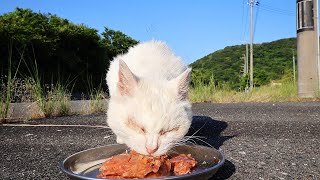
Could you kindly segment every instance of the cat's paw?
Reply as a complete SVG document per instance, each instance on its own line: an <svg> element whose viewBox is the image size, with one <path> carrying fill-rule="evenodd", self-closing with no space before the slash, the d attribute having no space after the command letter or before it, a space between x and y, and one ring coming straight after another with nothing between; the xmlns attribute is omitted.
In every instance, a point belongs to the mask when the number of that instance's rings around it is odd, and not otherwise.
<svg viewBox="0 0 320 180"><path fill-rule="evenodd" d="M117 137L116 141L118 142L116 143L123 144L124 143L122 139L118 137Z"/></svg>

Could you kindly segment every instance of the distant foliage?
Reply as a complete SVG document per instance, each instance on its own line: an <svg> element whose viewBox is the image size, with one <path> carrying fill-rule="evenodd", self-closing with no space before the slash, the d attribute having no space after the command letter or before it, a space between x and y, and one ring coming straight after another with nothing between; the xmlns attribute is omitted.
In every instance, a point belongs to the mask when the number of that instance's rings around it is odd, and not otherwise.
<svg viewBox="0 0 320 180"><path fill-rule="evenodd" d="M88 92L87 86L89 83L93 87L98 87L101 82L106 90L105 75L111 59L119 53L125 52L129 47L134 45L138 42L118 31L116 31L106 28L102 36L98 34L97 30L88 27L82 24L78 25L50 13L36 13L29 9L18 8L14 11L0 16L0 77L5 77L8 71L8 59L9 43L13 44L12 72L18 71L17 76L23 78L33 75L36 67L38 69L40 78L43 84L54 84L58 82L70 89L76 92Z"/></svg>
<svg viewBox="0 0 320 180"><path fill-rule="evenodd" d="M244 89L248 76L242 77L242 67L245 62L241 58L245 52L245 45L238 45L236 46L231 46L227 47L222 50L219 50L200 59L191 64L193 70L192 83L200 80L204 82L209 82L210 78L214 77L215 84L228 84L233 89ZM255 44L254 47L254 85L259 86L267 84L272 80L281 79L288 71L292 71L292 49L296 49L296 38L289 38L275 41L269 43Z"/></svg>
<svg viewBox="0 0 320 180"><path fill-rule="evenodd" d="M110 58L116 56L117 54L121 54L126 53L129 48L134 45L138 43L139 42L135 40L121 32L110 29L106 27L105 26L105 30L102 34L103 38L102 40L102 44L106 47L107 47L108 52L108 56L110 56Z"/></svg>

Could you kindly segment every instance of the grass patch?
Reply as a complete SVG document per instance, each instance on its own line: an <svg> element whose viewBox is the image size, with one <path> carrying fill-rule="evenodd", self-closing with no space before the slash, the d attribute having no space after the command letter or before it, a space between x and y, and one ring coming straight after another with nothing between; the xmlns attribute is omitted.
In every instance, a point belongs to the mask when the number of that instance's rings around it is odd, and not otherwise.
<svg viewBox="0 0 320 180"><path fill-rule="evenodd" d="M100 88L97 89L99 90L96 90L90 93L90 98L91 102L90 107L91 113L95 113L104 112L105 110L104 106L105 95L104 91Z"/></svg>
<svg viewBox="0 0 320 180"><path fill-rule="evenodd" d="M48 85L44 88L41 86L40 81L38 81L32 78L28 78L26 81L27 85L26 86L32 88L31 93L33 98L38 104L42 112L44 113L45 117L55 116L59 116L68 115L70 112L70 101L71 93L64 87L59 83L55 84L56 85L51 84L50 86ZM45 93L44 90L45 89Z"/></svg>
<svg viewBox="0 0 320 180"><path fill-rule="evenodd" d="M271 84L259 87L255 87L252 92L238 91L232 90L227 87L217 87L210 83L206 85L199 83L193 87L190 88L189 98L191 102L195 103L202 102L225 103L250 102L292 102L309 100L320 101L320 95L316 98L312 99L307 99L299 98L297 91L297 86L294 82L290 81L285 81L277 85L273 85Z"/></svg>
<svg viewBox="0 0 320 180"><path fill-rule="evenodd" d="M4 99L2 94L0 94L0 122L4 121L4 120L6 117L4 102Z"/></svg>
<svg viewBox="0 0 320 180"><path fill-rule="evenodd" d="M70 101L71 93L65 88L59 84L56 85L51 87L49 91L47 93L44 104L44 112L46 116L53 116L51 115L60 116L69 115L70 111Z"/></svg>

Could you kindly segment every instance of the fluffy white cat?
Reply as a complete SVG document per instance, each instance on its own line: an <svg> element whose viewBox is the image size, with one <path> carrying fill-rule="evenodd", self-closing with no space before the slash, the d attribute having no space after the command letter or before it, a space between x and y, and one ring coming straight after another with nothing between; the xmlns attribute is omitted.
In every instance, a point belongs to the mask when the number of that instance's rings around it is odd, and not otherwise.
<svg viewBox="0 0 320 180"><path fill-rule="evenodd" d="M117 142L126 144L128 147L142 154L156 156L164 154L184 137L191 125L192 115L191 105L187 98L191 69L186 66L179 57L175 56L171 50L165 43L158 41L150 41L142 43L130 48L126 54L118 55L111 63L106 78L109 89L110 97L109 106L107 114L107 122L110 127L117 137Z"/></svg>

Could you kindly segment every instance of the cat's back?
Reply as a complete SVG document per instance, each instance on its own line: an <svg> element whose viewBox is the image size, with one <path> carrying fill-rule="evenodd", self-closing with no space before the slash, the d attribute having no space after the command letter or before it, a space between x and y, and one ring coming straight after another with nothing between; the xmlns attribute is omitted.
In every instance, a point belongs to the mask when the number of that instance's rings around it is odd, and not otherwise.
<svg viewBox="0 0 320 180"><path fill-rule="evenodd" d="M116 56L115 60L120 59L124 60L130 69L133 73L140 77L159 76L167 79L171 79L176 77L186 69L186 66L179 57L175 56L175 55L172 51L164 42L151 40L153 41L144 42L137 45L129 49L128 53L117 57Z"/></svg>
<svg viewBox="0 0 320 180"><path fill-rule="evenodd" d="M176 56L168 46L164 42L152 40L147 42L140 43L133 47L129 48L128 53L120 55L114 58L110 65L107 75L107 81L109 88L115 85L118 80L119 59L123 60L128 66L133 73L137 76L141 78L146 78L163 79L170 80L176 77L182 73L187 67L181 59L180 57Z"/></svg>

